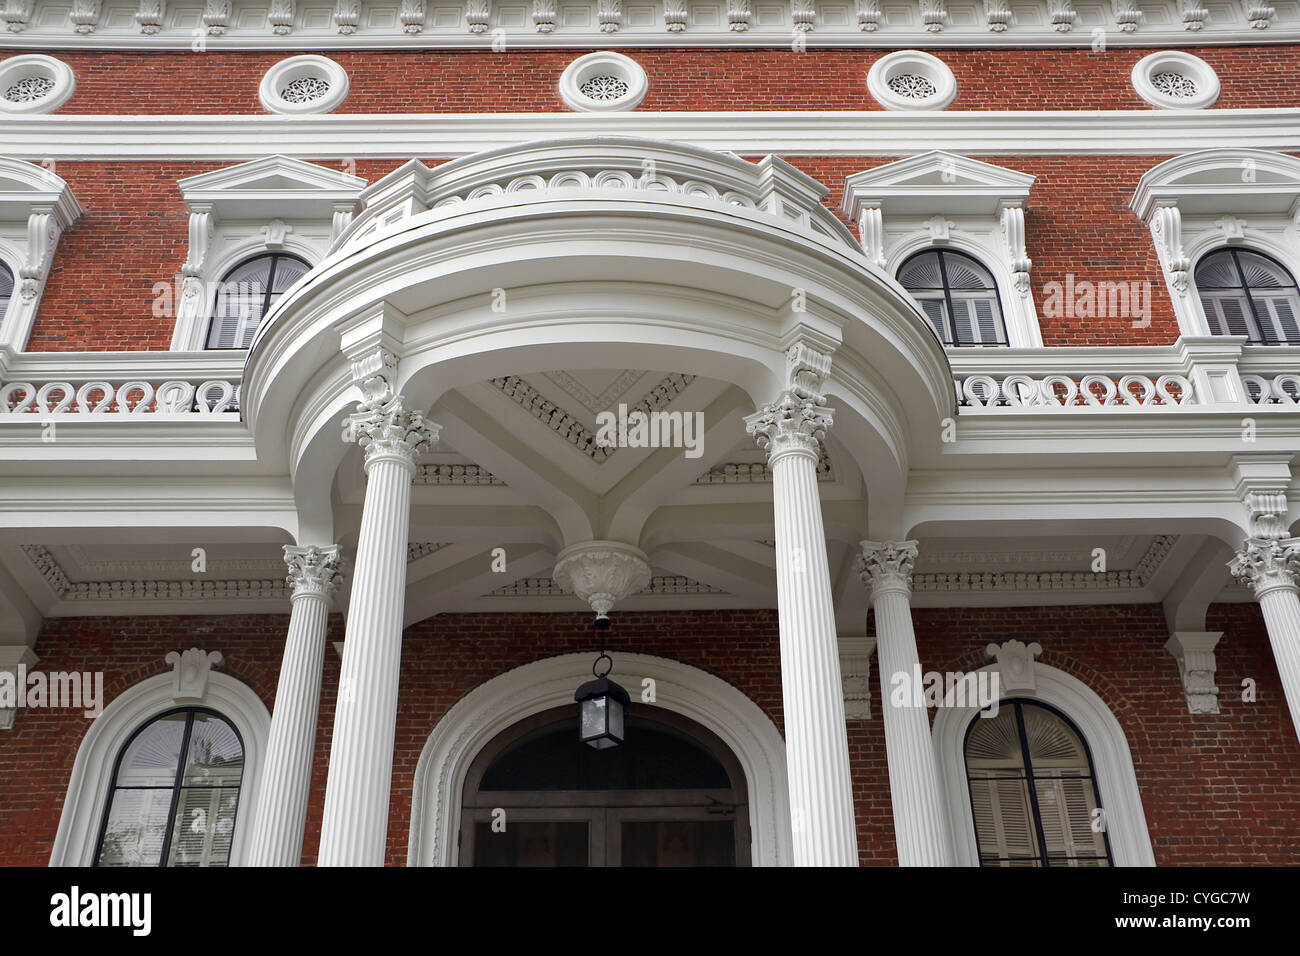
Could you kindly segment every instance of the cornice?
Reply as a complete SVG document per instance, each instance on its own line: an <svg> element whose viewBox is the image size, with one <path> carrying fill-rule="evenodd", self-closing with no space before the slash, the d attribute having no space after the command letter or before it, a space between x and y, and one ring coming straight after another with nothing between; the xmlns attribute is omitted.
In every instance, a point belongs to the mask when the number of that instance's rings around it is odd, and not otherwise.
<svg viewBox="0 0 1300 956"><path fill-rule="evenodd" d="M1248 41L1253 43L1294 41L1298 24L1292 7L1279 11L1260 2L1216 6L1212 17L1198 5L1169 0L1149 0L1140 12L1132 3L1086 4L1076 10L1067 0L1043 0L1015 5L952 3L939 0L892 4L884 11L876 1L801 0L764 6L759 17L749 3L712 4L698 0L643 4L632 10L601 0L567 3L558 9L555 0L539 0L502 9L482 0L464 0L427 9L423 2L364 6L357 0L301 0L260 5L249 0L209 0L202 5L75 0L70 5L49 0L9 3L3 14L9 31L0 45L44 49L54 48L326 50L392 48L518 48L721 47L790 46L794 36L802 49L818 47L1090 46L1099 30L1113 46L1186 45Z"/></svg>
<svg viewBox="0 0 1300 956"><path fill-rule="evenodd" d="M1101 572L972 572L916 573L912 575L913 592L981 591L1020 591L1141 590L1147 586L1156 570L1168 555L1178 536L1162 535L1156 537L1148 551L1132 569Z"/></svg>
<svg viewBox="0 0 1300 956"><path fill-rule="evenodd" d="M8 156L24 159L150 161L189 159L242 160L264 157L271 148L284 154L329 158L450 159L533 139L610 134L656 138L745 155L826 156L901 156L938 149L967 155L1167 155L1220 147L1300 151L1300 108L1261 109L1046 111L739 111L587 113L331 114L285 117L269 115L48 115L0 119L0 139Z"/></svg>
<svg viewBox="0 0 1300 956"><path fill-rule="evenodd" d="M519 597L573 597L572 592L562 587L551 577L531 577L523 578L489 592L490 596ZM651 577L649 585L637 593L643 595L703 594L727 594L725 590L679 575L657 575Z"/></svg>

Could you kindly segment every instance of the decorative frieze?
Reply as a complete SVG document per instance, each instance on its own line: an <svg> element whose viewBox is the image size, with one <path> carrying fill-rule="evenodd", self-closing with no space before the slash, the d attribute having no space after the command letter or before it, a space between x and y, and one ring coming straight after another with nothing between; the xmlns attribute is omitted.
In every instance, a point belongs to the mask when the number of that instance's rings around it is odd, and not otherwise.
<svg viewBox="0 0 1300 956"><path fill-rule="evenodd" d="M693 482L698 485L715 484L740 484L769 483L773 480L771 465L765 462L742 462L716 465ZM817 481L834 481L834 476L830 460L823 449L817 465Z"/></svg>
<svg viewBox="0 0 1300 956"><path fill-rule="evenodd" d="M1219 689L1215 682L1217 665L1214 650L1223 632L1200 632L1180 631L1173 634L1163 646L1176 660L1190 715L1220 713L1218 698Z"/></svg>
<svg viewBox="0 0 1300 956"><path fill-rule="evenodd" d="M418 467L413 484L422 485L489 486L505 487L506 483L477 464L426 464Z"/></svg>
<svg viewBox="0 0 1300 956"><path fill-rule="evenodd" d="M408 542L407 561L410 563L451 545L451 542Z"/></svg>
<svg viewBox="0 0 1300 956"><path fill-rule="evenodd" d="M1165 559L1177 540L1177 536L1161 535L1154 538L1151 546L1132 569L1101 572L1074 571L1022 572L958 572L916 573L911 576L913 590L919 592L980 591L1042 591L1139 590L1146 587L1155 571Z"/></svg>
<svg viewBox="0 0 1300 956"><path fill-rule="evenodd" d="M682 575L652 575L647 586L635 593L642 595L726 595L728 591ZM489 596L510 597L554 597L569 596L572 592L559 584L552 577L526 577L491 591Z"/></svg>

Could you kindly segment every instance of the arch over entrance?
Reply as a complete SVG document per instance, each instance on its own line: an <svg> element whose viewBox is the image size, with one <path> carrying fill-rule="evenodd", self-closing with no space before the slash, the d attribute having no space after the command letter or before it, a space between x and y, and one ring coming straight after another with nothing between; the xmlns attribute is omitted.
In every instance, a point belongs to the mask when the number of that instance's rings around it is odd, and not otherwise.
<svg viewBox="0 0 1300 956"><path fill-rule="evenodd" d="M744 774L734 755L714 733L672 711L642 707L627 716L625 741L619 746L597 750L579 740L577 710L571 703L526 718L497 736L480 751L467 774L462 800L459 864L463 866L749 866L748 808Z"/></svg>
<svg viewBox="0 0 1300 956"><path fill-rule="evenodd" d="M507 730L533 716L562 707L576 707L571 696L578 685L590 677L591 654L570 654L529 663L487 681L458 701L432 731L416 767L407 865L456 865L460 862L457 844L467 783L480 753ZM695 667L657 656L619 653L616 677L634 693L633 713L644 708L644 716L679 714L712 733L732 756L741 775L750 830L749 857L754 865L790 865L791 847L784 742L775 725L756 704L732 685ZM655 680L656 703L637 704L637 690L646 676Z"/></svg>

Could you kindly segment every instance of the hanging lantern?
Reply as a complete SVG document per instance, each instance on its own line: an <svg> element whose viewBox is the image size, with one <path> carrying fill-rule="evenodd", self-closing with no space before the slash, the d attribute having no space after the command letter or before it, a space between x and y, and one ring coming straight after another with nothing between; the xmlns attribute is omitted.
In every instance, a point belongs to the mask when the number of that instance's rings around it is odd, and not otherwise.
<svg viewBox="0 0 1300 956"><path fill-rule="evenodd" d="M593 666L594 680L581 684L574 696L580 707L579 720L580 740L597 749L606 749L620 745L624 739L625 710L631 699L624 688L612 681L607 676L612 669L612 660L603 650ZM598 670L602 660L609 663L603 673Z"/></svg>

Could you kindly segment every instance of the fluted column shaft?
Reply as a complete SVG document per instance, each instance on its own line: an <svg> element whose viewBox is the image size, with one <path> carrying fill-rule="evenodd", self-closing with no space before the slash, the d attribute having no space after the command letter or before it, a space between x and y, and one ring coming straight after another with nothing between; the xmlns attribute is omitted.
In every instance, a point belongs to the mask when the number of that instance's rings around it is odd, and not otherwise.
<svg viewBox="0 0 1300 956"><path fill-rule="evenodd" d="M1300 538L1276 540L1258 538L1249 540L1229 565L1232 573L1252 587L1260 606L1295 731L1300 737L1300 585Z"/></svg>
<svg viewBox="0 0 1300 956"><path fill-rule="evenodd" d="M367 484L347 621L331 749L318 865L380 865L384 864L398 693L411 490L416 454L436 439L437 427L425 422L421 414L404 412L400 397L379 408L363 408L346 422L345 439L358 441L365 447Z"/></svg>
<svg viewBox="0 0 1300 956"><path fill-rule="evenodd" d="M954 860L938 778L927 711L924 706L894 705L890 694L895 674L904 674L909 681L920 668L910 607L911 571L917 551L915 542L863 542L859 569L871 595L875 618L876 650L880 673L882 712L898 858L901 866L953 866Z"/></svg>
<svg viewBox="0 0 1300 956"><path fill-rule="evenodd" d="M284 547L289 583L293 586L291 614L275 700L250 849L249 866L298 866L301 860L317 722L325 641L330 607L330 592L338 585L339 547Z"/></svg>
<svg viewBox="0 0 1300 956"><path fill-rule="evenodd" d="M839 658L826 546L816 474L821 440L832 421L830 411L787 391L779 400L746 419L748 429L768 451L773 480L782 687L794 863L805 866L854 866L859 865Z"/></svg>

